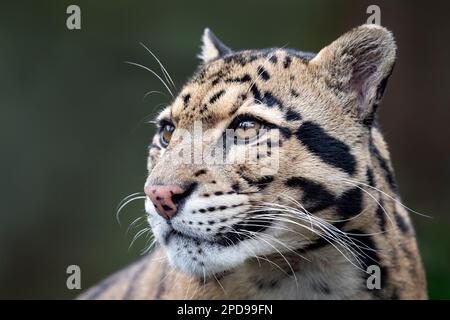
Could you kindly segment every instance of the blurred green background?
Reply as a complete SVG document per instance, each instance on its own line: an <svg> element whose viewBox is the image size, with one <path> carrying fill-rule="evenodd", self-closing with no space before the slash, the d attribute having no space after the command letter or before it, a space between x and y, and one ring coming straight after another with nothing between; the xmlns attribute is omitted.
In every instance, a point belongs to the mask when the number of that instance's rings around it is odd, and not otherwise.
<svg viewBox="0 0 450 320"><path fill-rule="evenodd" d="M382 126L391 149L397 177L404 202L416 210L434 217L429 219L413 215L426 268L431 298L450 298L450 143L449 108L450 66L448 8L445 1L424 1L420 4L407 1L214 1L16 1L2 2L0 14L0 142L2 175L0 181L0 298L72 298L80 292L66 289L66 267L72 264L80 265L82 272L82 288L86 288L136 259L145 245L144 239L128 249L137 228L125 233L131 221L143 214L143 201L131 203L122 214L122 227L115 220L116 205L128 194L141 191L146 175L146 151L153 129L146 121L171 100L166 96L155 95L142 99L149 90L163 90L162 85L149 73L124 63L127 59L158 69L155 62L138 43L143 41L156 52L180 87L196 67L201 35L204 27L210 27L231 48L258 48L285 45L307 51L317 51L347 30L366 21L368 4L378 4L381 8L381 23L394 31L399 47L399 58L381 109ZM69 31L66 27L66 9L69 4L79 4L82 14L82 31Z"/></svg>

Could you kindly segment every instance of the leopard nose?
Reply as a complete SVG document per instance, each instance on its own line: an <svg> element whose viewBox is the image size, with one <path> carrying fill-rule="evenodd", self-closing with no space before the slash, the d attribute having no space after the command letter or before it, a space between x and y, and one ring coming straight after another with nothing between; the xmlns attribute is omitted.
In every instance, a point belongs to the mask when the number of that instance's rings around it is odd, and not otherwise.
<svg viewBox="0 0 450 320"><path fill-rule="evenodd" d="M170 186L154 185L152 186L145 186L144 191L145 193L153 203L156 210L159 215L167 219L172 218L177 212L177 205L174 200L174 196L178 195L182 195L185 190L178 186Z"/></svg>

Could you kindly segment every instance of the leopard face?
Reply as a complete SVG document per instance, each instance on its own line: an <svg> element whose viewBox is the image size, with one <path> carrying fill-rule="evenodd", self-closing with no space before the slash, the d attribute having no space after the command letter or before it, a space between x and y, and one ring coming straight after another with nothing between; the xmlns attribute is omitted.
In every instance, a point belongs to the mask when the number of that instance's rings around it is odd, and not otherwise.
<svg viewBox="0 0 450 320"><path fill-rule="evenodd" d="M383 155L387 152L375 122L376 110L394 63L396 47L391 34L385 28L365 25L343 35L316 55L282 48L258 50L233 51L223 44L207 29L203 37L202 64L169 106L157 118L159 128L149 149L148 176L145 186L146 198L145 207L154 236L164 248L170 264L188 274L201 277L228 271L256 257L262 258L280 254L299 254L307 248L329 240L341 230L350 230L369 223L376 218L362 213L373 204L357 183L369 184L374 168L370 151L377 147ZM210 150L223 161L217 163L206 160ZM236 158L247 153L252 155L240 162Z"/></svg>

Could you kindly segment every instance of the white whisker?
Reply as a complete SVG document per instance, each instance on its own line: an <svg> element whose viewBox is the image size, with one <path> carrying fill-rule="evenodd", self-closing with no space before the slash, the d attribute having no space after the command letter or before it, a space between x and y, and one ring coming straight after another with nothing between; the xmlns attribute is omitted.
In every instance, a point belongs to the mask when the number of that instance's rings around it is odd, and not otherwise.
<svg viewBox="0 0 450 320"><path fill-rule="evenodd" d="M143 193L139 192L141 193L135 193L130 195L126 197L119 203L116 213L116 219L119 225L121 225L120 218L120 214L123 209L130 203L137 200L144 199L147 197L143 195Z"/></svg>
<svg viewBox="0 0 450 320"><path fill-rule="evenodd" d="M168 85L165 82L156 72L149 68L145 66L138 63L127 61L124 62L127 64L128 64L136 66L148 71L154 75L154 76L158 78L165 87L172 97L174 97L174 96Z"/></svg>
<svg viewBox="0 0 450 320"><path fill-rule="evenodd" d="M151 90L153 91L149 91L145 93L143 99L141 100L145 101L146 98L152 94L160 94L167 97L168 96L164 93L160 91L156 90Z"/></svg>
<svg viewBox="0 0 450 320"><path fill-rule="evenodd" d="M169 73L161 62L158 58L145 44L141 43L139 44L143 47L150 53L160 66L161 70L162 71L165 78L173 87L173 88L177 88L176 87Z"/></svg>
<svg viewBox="0 0 450 320"><path fill-rule="evenodd" d="M423 214L412 209L403 204L402 202L392 196L381 190L380 189L370 185L357 181L346 179L342 179L340 180L356 183L362 185L377 191L381 193L385 196L389 198L407 210L418 215L428 218L433 218L433 217Z"/></svg>
<svg viewBox="0 0 450 320"><path fill-rule="evenodd" d="M147 228L144 228L138 232L136 234L133 238L131 243L129 247L128 246L128 250L132 250L131 249L135 241L140 237L147 232L150 232L151 231L150 227L145 227Z"/></svg>

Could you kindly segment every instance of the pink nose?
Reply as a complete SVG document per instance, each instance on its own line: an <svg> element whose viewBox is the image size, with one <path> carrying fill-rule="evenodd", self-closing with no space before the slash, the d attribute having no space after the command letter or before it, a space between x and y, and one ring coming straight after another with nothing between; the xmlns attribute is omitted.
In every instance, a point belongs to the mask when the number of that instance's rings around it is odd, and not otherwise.
<svg viewBox="0 0 450 320"><path fill-rule="evenodd" d="M152 186L145 186L144 189L145 194L149 197L153 204L158 214L167 219L172 218L177 212L177 206L173 198L174 195L179 195L184 193L183 189L177 186L167 186L156 185Z"/></svg>

